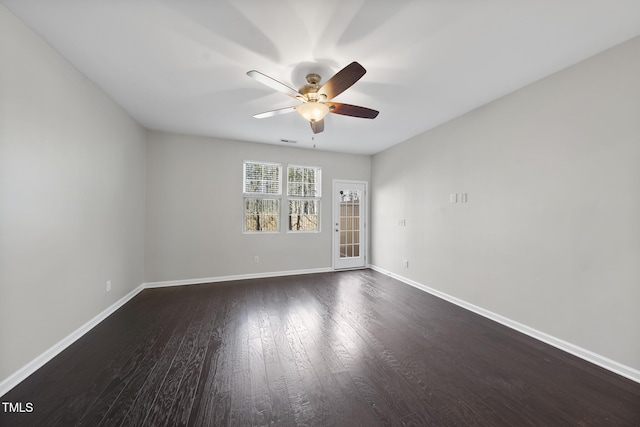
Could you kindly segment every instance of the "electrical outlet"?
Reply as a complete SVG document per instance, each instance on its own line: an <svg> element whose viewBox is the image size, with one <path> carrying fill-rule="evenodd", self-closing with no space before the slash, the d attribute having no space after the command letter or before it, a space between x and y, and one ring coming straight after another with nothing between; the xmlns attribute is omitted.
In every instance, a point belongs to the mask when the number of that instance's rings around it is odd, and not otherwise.
<svg viewBox="0 0 640 427"><path fill-rule="evenodd" d="M404 260L403 264L405 268L408 268L409 266L409 262L408 260Z"/></svg>
<svg viewBox="0 0 640 427"><path fill-rule="evenodd" d="M109 292L111 291L111 280L108 280L106 283L106 291Z"/></svg>
<svg viewBox="0 0 640 427"><path fill-rule="evenodd" d="M254 263L259 263L260 261L259 256L254 256Z"/></svg>

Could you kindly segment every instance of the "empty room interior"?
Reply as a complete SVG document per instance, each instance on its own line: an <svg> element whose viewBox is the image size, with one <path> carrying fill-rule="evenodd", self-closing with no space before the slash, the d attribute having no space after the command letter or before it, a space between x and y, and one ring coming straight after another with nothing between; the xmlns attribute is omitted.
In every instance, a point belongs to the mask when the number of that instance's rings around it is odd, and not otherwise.
<svg viewBox="0 0 640 427"><path fill-rule="evenodd" d="M640 1L503 1L206 1L0 0L0 426L69 425L365 425L640 426Z"/></svg>

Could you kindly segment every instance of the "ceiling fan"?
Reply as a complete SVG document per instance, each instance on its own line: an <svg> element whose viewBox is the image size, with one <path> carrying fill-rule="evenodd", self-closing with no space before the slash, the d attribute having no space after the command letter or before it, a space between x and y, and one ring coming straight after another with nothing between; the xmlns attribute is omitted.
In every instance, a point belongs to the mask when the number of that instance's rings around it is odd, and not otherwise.
<svg viewBox="0 0 640 427"><path fill-rule="evenodd" d="M310 122L313 133L321 133L324 129L324 118L326 114L331 113L354 117L372 119L379 115L378 111L364 107L330 101L355 83L367 72L358 62L352 62L337 73L322 85L320 75L312 73L306 76L307 83L297 90L255 70L251 70L246 74L269 87L303 102L299 105L265 112L254 115L255 118L265 118L297 111Z"/></svg>

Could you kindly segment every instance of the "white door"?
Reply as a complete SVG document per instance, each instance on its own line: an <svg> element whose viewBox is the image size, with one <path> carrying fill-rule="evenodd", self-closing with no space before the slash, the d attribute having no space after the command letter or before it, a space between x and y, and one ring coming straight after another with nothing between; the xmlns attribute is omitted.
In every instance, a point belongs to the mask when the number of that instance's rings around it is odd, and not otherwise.
<svg viewBox="0 0 640 427"><path fill-rule="evenodd" d="M366 226L365 222L366 216L366 182L342 181L335 180L333 184L333 261L334 269L363 268L366 264Z"/></svg>

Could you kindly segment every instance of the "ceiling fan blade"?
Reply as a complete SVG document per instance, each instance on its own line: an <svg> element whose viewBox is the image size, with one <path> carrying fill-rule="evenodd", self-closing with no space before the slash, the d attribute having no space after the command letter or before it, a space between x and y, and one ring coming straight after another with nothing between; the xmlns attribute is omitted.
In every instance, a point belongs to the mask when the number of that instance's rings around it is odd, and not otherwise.
<svg viewBox="0 0 640 427"><path fill-rule="evenodd" d="M315 134L323 132L324 128L324 121L323 119L318 121L312 122L310 122L313 133Z"/></svg>
<svg viewBox="0 0 640 427"><path fill-rule="evenodd" d="M347 104L331 102L327 102L326 104L329 108L331 113L349 116L353 117L373 119L379 114L379 111L363 107Z"/></svg>
<svg viewBox="0 0 640 427"><path fill-rule="evenodd" d="M257 118L259 119L271 117L296 111L296 107L288 107L280 109L274 110L273 110L257 114L252 117Z"/></svg>
<svg viewBox="0 0 640 427"><path fill-rule="evenodd" d="M260 72L255 70L247 71L247 75L253 78L259 82L277 91L298 99L301 95L298 91Z"/></svg>
<svg viewBox="0 0 640 427"><path fill-rule="evenodd" d="M326 95L328 101L329 100L335 97L347 89L359 80L367 71L358 63L354 61L338 72L326 82L324 84L318 91L318 93Z"/></svg>

